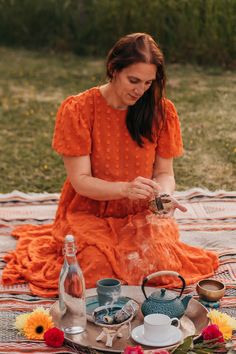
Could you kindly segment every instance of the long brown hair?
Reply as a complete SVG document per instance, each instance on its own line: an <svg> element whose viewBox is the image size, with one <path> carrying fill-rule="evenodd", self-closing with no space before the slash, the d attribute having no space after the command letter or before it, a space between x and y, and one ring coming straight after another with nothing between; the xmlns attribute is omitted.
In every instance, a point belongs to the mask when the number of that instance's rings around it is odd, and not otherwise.
<svg viewBox="0 0 236 354"><path fill-rule="evenodd" d="M128 107L126 122L127 128L134 141L136 141L139 146L143 146L142 136L153 142L153 123L158 111L158 115L164 122L164 115L163 106L161 102L162 97L163 99L166 80L164 61L164 56L155 40L148 34L144 33L133 33L120 38L108 53L106 66L107 70L107 77L112 80L113 74L116 70L118 72L132 64L141 62L157 65L156 78L150 87L134 105ZM158 131L160 123L156 118L156 126Z"/></svg>

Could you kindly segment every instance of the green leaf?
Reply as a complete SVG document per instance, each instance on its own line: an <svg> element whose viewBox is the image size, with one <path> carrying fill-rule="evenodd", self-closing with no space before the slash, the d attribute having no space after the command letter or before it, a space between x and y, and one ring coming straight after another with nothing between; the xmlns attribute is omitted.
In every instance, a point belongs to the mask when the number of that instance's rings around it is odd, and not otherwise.
<svg viewBox="0 0 236 354"><path fill-rule="evenodd" d="M214 350L209 349L205 348L207 349L197 349L196 351L194 347L194 352L197 354L206 354L214 352L212 351Z"/></svg>
<svg viewBox="0 0 236 354"><path fill-rule="evenodd" d="M185 338L183 343L176 348L173 352L173 354L178 354L187 353L190 349L192 345L193 341L193 336L190 336Z"/></svg>

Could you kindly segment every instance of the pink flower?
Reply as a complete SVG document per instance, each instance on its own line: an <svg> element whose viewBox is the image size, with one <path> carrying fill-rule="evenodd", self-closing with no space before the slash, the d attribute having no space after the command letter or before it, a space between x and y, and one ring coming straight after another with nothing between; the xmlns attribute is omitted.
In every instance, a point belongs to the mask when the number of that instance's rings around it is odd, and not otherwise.
<svg viewBox="0 0 236 354"><path fill-rule="evenodd" d="M47 345L53 347L58 347L62 346L62 345L64 341L64 332L57 328L58 327L54 327L49 329L44 333L44 339Z"/></svg>
<svg viewBox="0 0 236 354"><path fill-rule="evenodd" d="M224 342L224 340L222 332L220 331L218 326L214 324L210 324L212 325L208 325L204 330L203 328L202 335L204 340L211 340L215 339L214 343L220 342Z"/></svg>
<svg viewBox="0 0 236 354"><path fill-rule="evenodd" d="M136 347L127 346L124 351L124 354L144 354L144 352L141 346L134 346Z"/></svg>

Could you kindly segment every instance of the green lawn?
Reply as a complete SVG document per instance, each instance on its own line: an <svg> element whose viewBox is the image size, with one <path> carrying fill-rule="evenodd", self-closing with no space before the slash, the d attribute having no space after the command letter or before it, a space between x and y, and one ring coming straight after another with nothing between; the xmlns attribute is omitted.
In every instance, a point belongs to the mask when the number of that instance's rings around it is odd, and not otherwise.
<svg viewBox="0 0 236 354"><path fill-rule="evenodd" d="M103 82L105 75L104 62L98 59L90 58L80 58L70 54L50 54L5 48L1 47L0 52L0 97L1 101L0 114L0 193L9 192L16 189L27 192L37 192L41 191L56 192L60 191L65 175L62 159L51 149L51 143L55 119L55 114L61 101L66 97ZM223 189L236 191L236 73L218 68L212 68L204 69L199 67L176 65L168 65L167 69L168 79L167 94L175 103L180 117L182 128L185 150L185 155L175 161L175 170L178 190L182 190L192 187L205 187L211 190Z"/></svg>

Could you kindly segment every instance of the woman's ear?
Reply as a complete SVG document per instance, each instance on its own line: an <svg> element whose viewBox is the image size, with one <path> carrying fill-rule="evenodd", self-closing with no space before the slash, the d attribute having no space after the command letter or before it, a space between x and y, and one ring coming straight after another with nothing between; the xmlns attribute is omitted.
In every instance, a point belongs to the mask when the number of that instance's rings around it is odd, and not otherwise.
<svg viewBox="0 0 236 354"><path fill-rule="evenodd" d="M107 69L109 76L110 80L114 79L113 78L114 73L114 69L111 63L109 63L107 68L108 70Z"/></svg>
<svg viewBox="0 0 236 354"><path fill-rule="evenodd" d="M115 80L116 78L117 71L115 69L114 71L113 69L112 76L111 80Z"/></svg>

